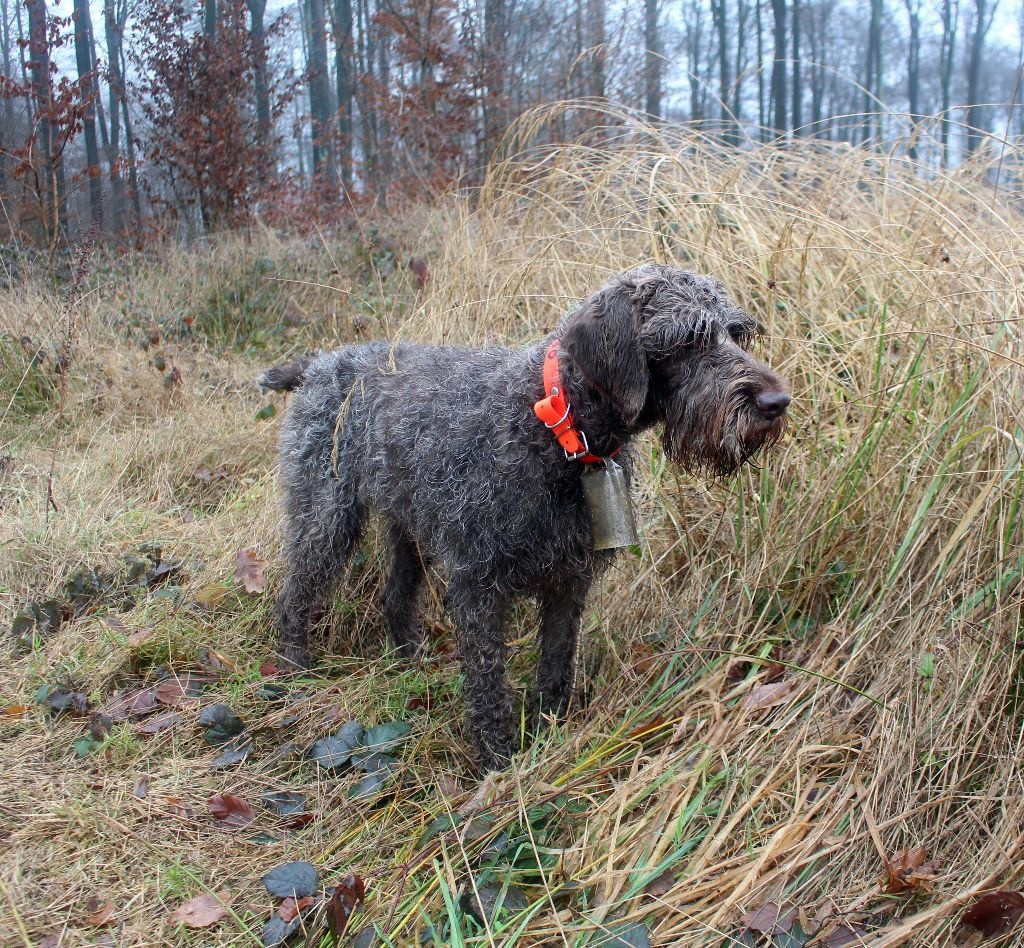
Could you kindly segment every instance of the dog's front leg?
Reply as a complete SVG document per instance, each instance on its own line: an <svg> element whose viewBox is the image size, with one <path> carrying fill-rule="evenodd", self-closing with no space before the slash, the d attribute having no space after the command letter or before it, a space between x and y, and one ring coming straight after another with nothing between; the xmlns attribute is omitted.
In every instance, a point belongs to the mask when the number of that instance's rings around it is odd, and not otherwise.
<svg viewBox="0 0 1024 948"><path fill-rule="evenodd" d="M580 577L578 581L552 590L541 598L540 644L541 652L534 691L534 708L538 724L543 713L562 715L567 709L571 699L575 675L582 674L582 669L575 669L577 646L579 639L581 617L590 583L590 577Z"/></svg>
<svg viewBox="0 0 1024 948"><path fill-rule="evenodd" d="M456 579L449 586L446 603L458 630L467 708L467 725L485 771L501 769L508 765L514 750L511 692L506 679L507 649L505 641L505 625L507 598L494 590Z"/></svg>

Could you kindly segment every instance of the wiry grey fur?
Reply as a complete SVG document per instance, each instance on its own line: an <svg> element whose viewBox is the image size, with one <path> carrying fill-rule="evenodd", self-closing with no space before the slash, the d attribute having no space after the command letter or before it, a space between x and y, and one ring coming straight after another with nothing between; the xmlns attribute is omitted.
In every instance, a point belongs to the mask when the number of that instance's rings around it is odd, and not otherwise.
<svg viewBox="0 0 1024 948"><path fill-rule="evenodd" d="M383 609L395 647L412 657L423 643L414 603L428 560L436 560L447 575L446 605L457 627L465 680L469 727L485 767L502 767L513 752L513 708L506 676L505 622L510 600L525 595L539 600L541 656L534 691L538 708L558 713L570 699L572 662L582 612L592 579L610 562L610 554L594 552L578 462L570 460L532 410L543 394L542 363L551 338L561 338L560 373L578 427L587 435L591 451L603 457L620 448L615 460L630 472L629 441L639 432L661 423L666 454L689 470L725 476L781 435L789 399L784 381L744 349L757 331L754 319L731 301L720 283L709 277L662 265L646 265L618 276L564 319L552 336L522 349L433 347L409 343L355 345L268 371L261 381L269 388L298 390L281 435L281 474L285 492L287 575L277 604L283 657L298 667L308 665L307 629L358 540L367 515L375 511L389 524L390 572Z"/></svg>

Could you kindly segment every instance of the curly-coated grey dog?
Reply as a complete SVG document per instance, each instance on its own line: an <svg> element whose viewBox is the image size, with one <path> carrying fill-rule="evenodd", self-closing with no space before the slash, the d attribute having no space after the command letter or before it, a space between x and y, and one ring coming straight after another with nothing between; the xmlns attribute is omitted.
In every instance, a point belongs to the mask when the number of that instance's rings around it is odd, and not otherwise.
<svg viewBox="0 0 1024 948"><path fill-rule="evenodd" d="M757 331L755 319L735 305L716 279L653 263L619 275L563 319L554 334L524 348L435 347L405 342L353 345L270 369L260 380L268 389L298 390L281 435L280 464L286 499L286 576L277 607L283 657L298 667L308 666L307 630L356 543L368 514L378 513L387 524L391 562L382 606L395 647L411 657L423 642L414 604L428 562L442 566L448 583L445 604L456 625L464 672L469 727L485 768L505 766L514 750L513 708L507 679L506 613L514 597L536 597L540 606L540 658L534 700L543 711L562 712L570 699L574 653L588 588L613 554L595 550L580 478L585 464L612 455L629 475L629 442L640 432L660 424L665 453L688 470L722 477L780 438L790 398L784 380L746 350ZM534 406L546 396L545 357L555 360L566 416L560 429L541 422ZM569 454L564 446L577 434L584 448Z"/></svg>

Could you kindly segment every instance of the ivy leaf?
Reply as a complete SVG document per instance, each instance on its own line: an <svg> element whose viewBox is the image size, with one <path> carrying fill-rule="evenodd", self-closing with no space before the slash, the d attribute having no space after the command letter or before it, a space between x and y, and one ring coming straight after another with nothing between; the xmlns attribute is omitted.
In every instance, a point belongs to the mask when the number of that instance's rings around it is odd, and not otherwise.
<svg viewBox="0 0 1024 948"><path fill-rule="evenodd" d="M284 921L276 912L265 925L262 934L262 944L267 948L273 948L285 944L289 937L297 931L301 924L301 918L297 917L288 922Z"/></svg>
<svg viewBox="0 0 1024 948"><path fill-rule="evenodd" d="M467 889L460 898L460 905L463 911L475 918L481 924L492 924L500 920L498 916L504 913L508 916L518 915L529 907L530 901L521 890L511 885L493 882L477 883L475 890L471 888Z"/></svg>
<svg viewBox="0 0 1024 948"><path fill-rule="evenodd" d="M199 725L205 729L204 738L208 743L215 745L226 743L241 732L245 725L227 704L217 703L206 707L200 713L198 720Z"/></svg>
<svg viewBox="0 0 1024 948"><path fill-rule="evenodd" d="M355 750L360 747L364 734L364 726L357 721L349 721L335 734L326 736L314 742L309 753L312 760L322 769L330 771L335 770L349 763Z"/></svg>
<svg viewBox="0 0 1024 948"><path fill-rule="evenodd" d="M629 921L608 925L607 931L599 932L591 944L603 948L651 948L650 933L649 929L643 924Z"/></svg>
<svg viewBox="0 0 1024 948"><path fill-rule="evenodd" d="M394 748L409 735L413 726L407 722L390 722L377 725L366 731L362 741L363 747L372 752L383 753Z"/></svg>
<svg viewBox="0 0 1024 948"><path fill-rule="evenodd" d="M283 790L271 792L261 795L260 799L269 810L279 816L288 816L301 813L305 810L307 799L306 795L293 791Z"/></svg>
<svg viewBox="0 0 1024 948"><path fill-rule="evenodd" d="M210 764L211 769L223 769L244 762L253 750L253 743L251 738L246 737L237 739L234 743L225 748Z"/></svg>
<svg viewBox="0 0 1024 948"><path fill-rule="evenodd" d="M303 861L296 861L277 866L269 871L262 879L264 886L270 894L280 898L289 898L300 899L315 894L319 880L318 872L313 864Z"/></svg>

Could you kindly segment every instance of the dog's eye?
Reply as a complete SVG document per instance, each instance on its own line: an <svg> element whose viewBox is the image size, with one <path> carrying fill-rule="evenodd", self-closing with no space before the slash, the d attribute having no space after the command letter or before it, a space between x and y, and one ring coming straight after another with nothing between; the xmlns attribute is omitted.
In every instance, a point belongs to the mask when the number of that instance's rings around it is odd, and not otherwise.
<svg viewBox="0 0 1024 948"><path fill-rule="evenodd" d="M731 341L741 348L747 348L752 341L754 335L748 326L740 324L733 324L728 327L728 331Z"/></svg>

